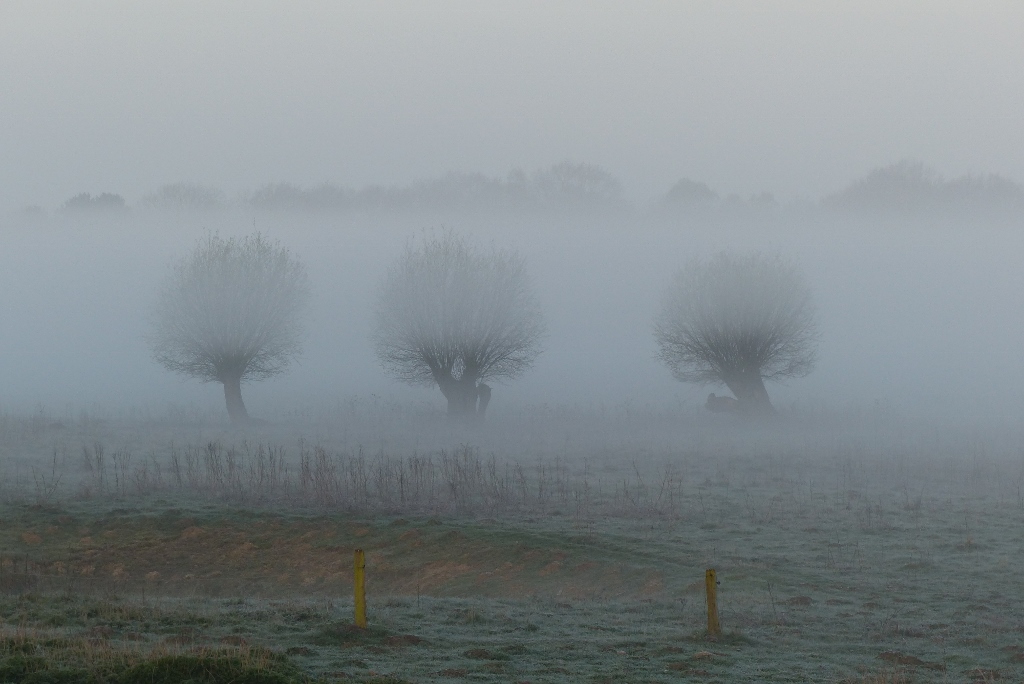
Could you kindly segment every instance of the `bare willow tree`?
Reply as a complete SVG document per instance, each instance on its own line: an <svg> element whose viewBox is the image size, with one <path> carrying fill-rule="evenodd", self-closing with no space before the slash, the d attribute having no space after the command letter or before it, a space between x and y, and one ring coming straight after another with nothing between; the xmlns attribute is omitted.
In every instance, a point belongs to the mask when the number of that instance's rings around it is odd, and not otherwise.
<svg viewBox="0 0 1024 684"><path fill-rule="evenodd" d="M726 385L735 395L737 411L750 414L774 412L763 381L805 376L813 370L818 339L811 293L796 266L778 256L767 256L756 253L744 256L722 253L707 261L695 260L679 272L665 295L655 325L655 334L660 358L680 381L705 384L718 383ZM723 402L712 394L707 405L713 410L722 410Z"/></svg>
<svg viewBox="0 0 1024 684"><path fill-rule="evenodd" d="M492 390L485 381L501 378L513 379L532 366L540 351L540 341L545 329L539 301L533 292L522 257L510 251L493 249L487 252L474 248L450 231L435 239L428 239L418 248L410 244L389 272L379 292L373 341L377 355L384 369L395 378L413 384L436 385L447 399L449 417L482 419Z"/></svg>
<svg viewBox="0 0 1024 684"><path fill-rule="evenodd" d="M299 317L308 297L307 280L304 267L287 249L257 233L240 239L209 235L199 242L191 254L178 262L160 289L153 313L153 324L149 340L155 360L167 369L208 382L223 383L227 410L232 422L243 423L249 419L241 394L241 382L264 379L283 372L300 352L302 333Z"/></svg>

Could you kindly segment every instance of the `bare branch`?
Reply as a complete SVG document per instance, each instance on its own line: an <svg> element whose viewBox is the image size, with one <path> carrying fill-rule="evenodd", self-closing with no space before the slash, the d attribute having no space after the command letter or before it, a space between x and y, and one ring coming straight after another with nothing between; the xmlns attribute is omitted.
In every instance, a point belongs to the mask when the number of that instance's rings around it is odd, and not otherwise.
<svg viewBox="0 0 1024 684"><path fill-rule="evenodd" d="M210 235L199 243L192 254L178 262L160 290L152 316L153 323L149 340L155 359L167 369L203 380L224 382L233 377L240 381L263 379L284 371L300 351L302 334L299 315L308 297L307 279L303 266L284 247L269 242L258 233L239 240Z"/></svg>
<svg viewBox="0 0 1024 684"><path fill-rule="evenodd" d="M741 403L751 398L752 387L765 396L760 401L768 402L762 381L806 376L813 369L816 358L817 332L811 294L795 266L781 258L754 254L743 257L721 253L708 262L693 261L677 275L663 299L661 311L655 323L655 335L661 359L680 381L703 383L724 383L732 389Z"/></svg>
<svg viewBox="0 0 1024 684"><path fill-rule="evenodd" d="M539 343L545 329L539 303L531 288L522 257L510 251L499 250L483 253L471 247L450 231L438 239L425 241L421 247L408 246L383 283L378 297L373 342L378 357L385 370L397 379L414 384L439 385L444 392L451 383L473 384L495 378L514 378L530 367L540 352Z"/></svg>

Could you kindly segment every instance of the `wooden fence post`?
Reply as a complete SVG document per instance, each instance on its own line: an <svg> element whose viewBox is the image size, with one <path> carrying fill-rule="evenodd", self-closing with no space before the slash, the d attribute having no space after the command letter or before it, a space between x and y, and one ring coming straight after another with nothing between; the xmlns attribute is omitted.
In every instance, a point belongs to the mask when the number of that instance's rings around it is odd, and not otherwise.
<svg viewBox="0 0 1024 684"><path fill-rule="evenodd" d="M366 607L365 588L365 555L363 549L356 549L354 555L354 619L356 627L365 629L367 626Z"/></svg>
<svg viewBox="0 0 1024 684"><path fill-rule="evenodd" d="M705 580L707 600L708 622L707 632L710 637L719 636L721 633L717 603L717 580L716 569L706 569L706 575Z"/></svg>

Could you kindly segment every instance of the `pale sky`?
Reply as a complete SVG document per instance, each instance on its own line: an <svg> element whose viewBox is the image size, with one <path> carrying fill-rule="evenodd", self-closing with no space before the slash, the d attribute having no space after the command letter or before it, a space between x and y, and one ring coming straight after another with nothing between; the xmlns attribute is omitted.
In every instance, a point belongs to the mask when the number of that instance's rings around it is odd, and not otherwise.
<svg viewBox="0 0 1024 684"><path fill-rule="evenodd" d="M51 209L78 192L119 192L131 203L165 183L192 181L216 185L231 193L282 180L306 186L327 181L357 187L372 183L405 183L458 170L503 175L513 168L534 169L567 159L599 164L622 180L630 197L642 201L662 193L682 176L705 181L722 193L774 192L779 199L817 198L875 167L906 158L922 160L948 176L993 171L1024 182L1024 3L1018 2L528 2L100 2L32 2L0 2L0 211L38 204Z"/></svg>

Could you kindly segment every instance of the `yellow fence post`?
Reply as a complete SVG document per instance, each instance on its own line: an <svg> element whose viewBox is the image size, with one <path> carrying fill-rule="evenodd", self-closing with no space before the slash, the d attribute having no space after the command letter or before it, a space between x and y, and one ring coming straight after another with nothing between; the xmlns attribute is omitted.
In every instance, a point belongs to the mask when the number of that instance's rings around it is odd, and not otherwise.
<svg viewBox="0 0 1024 684"><path fill-rule="evenodd" d="M717 636L721 634L721 629L719 621L717 602L717 580L716 569L706 569L706 575L705 579L707 600L708 622L707 632L709 636Z"/></svg>
<svg viewBox="0 0 1024 684"><path fill-rule="evenodd" d="M366 607L365 588L365 555L363 549L356 549L354 555L354 619L356 627L365 629L367 626Z"/></svg>

